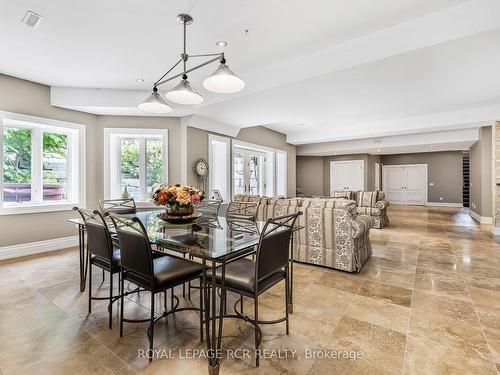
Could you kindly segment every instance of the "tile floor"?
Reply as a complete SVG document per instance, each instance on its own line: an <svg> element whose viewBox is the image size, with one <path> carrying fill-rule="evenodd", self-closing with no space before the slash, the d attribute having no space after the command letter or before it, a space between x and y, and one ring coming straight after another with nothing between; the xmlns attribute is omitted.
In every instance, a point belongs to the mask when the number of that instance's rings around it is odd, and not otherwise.
<svg viewBox="0 0 500 375"><path fill-rule="evenodd" d="M390 207L391 225L383 230L372 230L373 255L358 275L307 265L295 264L295 312L291 317L291 335L284 335L284 325L264 326L262 349L296 349L295 356L284 359L263 359L259 368L254 368L252 359L227 358L221 365L221 374L448 374L496 374L500 367L500 246L491 237L488 226L480 226L461 210L446 208ZM87 315L87 294L78 292L77 252L75 248L43 255L0 262L0 374L176 374L207 374L206 360L178 358L182 349L205 347L199 343L196 312L179 313L159 323L155 332L155 347L160 350L173 349L173 358L158 359L149 364L146 359L138 358L138 349L147 348L146 324L125 325L125 338L118 338L118 304L115 304L114 328L108 331L106 302L94 302L92 314ZM226 320L223 345L227 349L251 349L253 345L253 330L241 321ZM277 286L260 299L263 318L278 318L283 312L283 286ZM149 313L149 298L145 294L127 299L125 309L128 317L146 317ZM319 355L326 350L361 352L361 357L356 359L304 358L307 348ZM93 288L105 295L107 282L101 284L101 274L96 269ZM193 292L192 301L197 304L198 299Z"/></svg>

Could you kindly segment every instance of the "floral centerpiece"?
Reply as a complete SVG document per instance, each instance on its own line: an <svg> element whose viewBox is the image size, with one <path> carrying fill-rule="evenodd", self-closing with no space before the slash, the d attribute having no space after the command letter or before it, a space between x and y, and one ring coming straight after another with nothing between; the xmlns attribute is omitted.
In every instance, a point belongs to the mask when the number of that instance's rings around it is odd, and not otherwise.
<svg viewBox="0 0 500 375"><path fill-rule="evenodd" d="M153 190L152 199L155 204L159 206L165 206L167 210L167 214L171 216L186 216L194 214L194 204L204 199L205 195L204 191L203 191L191 186L182 186L179 184L168 186L160 186Z"/></svg>

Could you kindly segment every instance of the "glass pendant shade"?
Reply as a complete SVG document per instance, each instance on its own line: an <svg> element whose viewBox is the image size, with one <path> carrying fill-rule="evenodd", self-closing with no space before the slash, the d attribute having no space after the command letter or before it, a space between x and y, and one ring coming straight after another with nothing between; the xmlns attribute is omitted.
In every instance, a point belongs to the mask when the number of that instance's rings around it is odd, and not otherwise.
<svg viewBox="0 0 500 375"><path fill-rule="evenodd" d="M203 82L203 86L208 90L217 93L232 93L237 92L241 90L245 87L245 82L238 76L233 72L229 68L226 64L221 64L214 73L207 78Z"/></svg>
<svg viewBox="0 0 500 375"><path fill-rule="evenodd" d="M186 79L182 79L180 83L171 90L166 93L166 98L171 101L175 103L186 105L195 105L200 103L203 101L203 97L194 90Z"/></svg>
<svg viewBox="0 0 500 375"><path fill-rule="evenodd" d="M158 92L154 92L142 102L138 106L138 108L146 112L160 114L171 112L173 110L160 95Z"/></svg>

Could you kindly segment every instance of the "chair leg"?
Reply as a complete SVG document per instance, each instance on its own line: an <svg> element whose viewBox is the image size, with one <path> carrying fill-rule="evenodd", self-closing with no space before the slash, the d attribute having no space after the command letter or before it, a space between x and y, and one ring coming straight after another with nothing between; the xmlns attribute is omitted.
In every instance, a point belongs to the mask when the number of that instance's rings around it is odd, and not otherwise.
<svg viewBox="0 0 500 375"><path fill-rule="evenodd" d="M155 305L155 296L154 292L151 292L151 314L149 332L149 345L150 353L154 352L153 351L154 328ZM152 356L149 356L149 362L153 361L152 360Z"/></svg>
<svg viewBox="0 0 500 375"><path fill-rule="evenodd" d="M254 336L255 342L255 363L256 367L259 367L259 356L257 352L259 348L259 342L258 331L259 327L258 318L259 320L258 313L258 297L259 296L255 295L254 302L254 306L255 332L254 330L255 338Z"/></svg>
<svg viewBox="0 0 500 375"><path fill-rule="evenodd" d="M113 275L110 269L110 283L109 302L108 308L109 318L109 329L112 329L112 313L113 295Z"/></svg>
<svg viewBox="0 0 500 375"><path fill-rule="evenodd" d="M123 325L124 305L124 281L123 272L120 272L121 278L120 276L120 280L121 288L120 286L121 291L120 300L120 337L123 337Z"/></svg>
<svg viewBox="0 0 500 375"><path fill-rule="evenodd" d="M244 303L243 300L243 295L240 295L240 311L243 316L243 312L244 314L243 310Z"/></svg>
<svg viewBox="0 0 500 375"><path fill-rule="evenodd" d="M89 274L88 278L89 282L88 289L88 312L90 315L91 311L92 291L92 262L89 262Z"/></svg>
<svg viewBox="0 0 500 375"><path fill-rule="evenodd" d="M289 335L289 308L288 310L289 302L289 276L287 271L285 278L285 311L286 321L285 319L286 325L286 335Z"/></svg>
<svg viewBox="0 0 500 375"><path fill-rule="evenodd" d="M102 281L104 284L105 278L105 272L103 268L102 273Z"/></svg>
<svg viewBox="0 0 500 375"><path fill-rule="evenodd" d="M200 332L200 342L203 342L203 316L204 310L203 301L203 297L202 282L200 278L199 300L199 304L200 308L199 314Z"/></svg>

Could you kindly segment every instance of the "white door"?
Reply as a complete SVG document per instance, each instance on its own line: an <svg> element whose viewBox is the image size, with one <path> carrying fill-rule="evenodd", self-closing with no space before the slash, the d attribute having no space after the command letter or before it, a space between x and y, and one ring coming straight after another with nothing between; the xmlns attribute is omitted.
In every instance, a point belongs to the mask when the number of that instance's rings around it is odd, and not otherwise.
<svg viewBox="0 0 500 375"><path fill-rule="evenodd" d="M375 163L375 177L374 175L375 180L374 182L375 190L381 190L380 187L380 165L379 163Z"/></svg>
<svg viewBox="0 0 500 375"><path fill-rule="evenodd" d="M263 195L266 188L265 175L266 177L265 164L265 154L261 152L251 150L235 148L233 155L233 170L234 174L233 185L233 191L235 195L238 194Z"/></svg>
<svg viewBox="0 0 500 375"><path fill-rule="evenodd" d="M404 171L402 167L389 167L383 166L383 188L386 193L386 197L388 201L392 204L406 204L405 200L404 189Z"/></svg>
<svg viewBox="0 0 500 375"><path fill-rule="evenodd" d="M336 162L334 161L330 162L330 193L337 191L354 191L363 190L364 188L363 160L356 160L354 161L346 161Z"/></svg>
<svg viewBox="0 0 500 375"><path fill-rule="evenodd" d="M406 194L406 204L411 205L425 205L427 200L426 188L427 184L427 165L415 165L413 166L408 166L404 167L406 182L404 186L404 190Z"/></svg>
<svg viewBox="0 0 500 375"><path fill-rule="evenodd" d="M427 165L422 165L387 166L383 166L383 188L386 193L388 201L393 204L416 205L425 205L427 200Z"/></svg>

